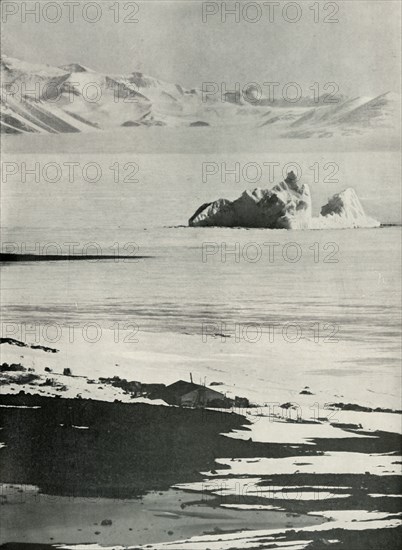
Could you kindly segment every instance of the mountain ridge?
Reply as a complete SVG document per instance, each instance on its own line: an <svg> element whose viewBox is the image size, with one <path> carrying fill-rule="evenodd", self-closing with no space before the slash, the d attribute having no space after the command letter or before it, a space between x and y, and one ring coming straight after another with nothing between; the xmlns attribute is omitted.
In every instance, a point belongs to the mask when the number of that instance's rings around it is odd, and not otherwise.
<svg viewBox="0 0 402 550"><path fill-rule="evenodd" d="M57 67L41 64L32 64L3 54L1 61L0 132L5 134L91 132L129 126L136 127L164 126L171 127L245 127L254 128L267 127L275 138L300 138L357 137L379 130L398 132L398 114L400 103L400 96L389 91L374 97L348 97L340 94L329 99L327 93L317 99L309 96L303 97L296 103L289 103L282 99L270 101L266 98L250 101L241 96L222 98L220 94L213 96L204 94L201 88L186 88L179 84L165 81L138 71L127 74L108 74L97 72L77 61Z"/></svg>

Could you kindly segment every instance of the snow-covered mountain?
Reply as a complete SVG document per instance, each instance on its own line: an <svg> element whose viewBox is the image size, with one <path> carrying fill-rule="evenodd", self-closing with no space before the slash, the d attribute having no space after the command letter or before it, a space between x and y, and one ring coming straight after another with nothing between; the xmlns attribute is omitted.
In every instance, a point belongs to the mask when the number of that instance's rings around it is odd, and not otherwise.
<svg viewBox="0 0 402 550"><path fill-rule="evenodd" d="M178 84L162 81L139 72L133 72L127 75L109 75L99 73L78 63L56 67L29 63L3 55L1 62L0 128L2 133L59 133L95 131L120 127L157 126L180 127L200 127L209 126L265 128L275 137L299 138L345 136L360 136L383 129L389 132L398 132L400 99L398 95L388 92L376 97L364 97L348 98L339 94L336 102L327 103L324 95L317 103L311 98L307 97L294 104L282 100L270 101L265 98L251 102L240 96L213 94L206 96L199 88L187 89Z"/></svg>

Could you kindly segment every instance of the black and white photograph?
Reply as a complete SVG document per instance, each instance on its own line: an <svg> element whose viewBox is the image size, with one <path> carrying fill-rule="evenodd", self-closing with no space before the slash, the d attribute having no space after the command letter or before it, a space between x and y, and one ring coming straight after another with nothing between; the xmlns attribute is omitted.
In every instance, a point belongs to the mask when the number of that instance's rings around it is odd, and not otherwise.
<svg viewBox="0 0 402 550"><path fill-rule="evenodd" d="M396 550L402 547L402 390L401 33L401 0L135 0L1 0L1 49L0 452L0 546L6 550Z"/></svg>

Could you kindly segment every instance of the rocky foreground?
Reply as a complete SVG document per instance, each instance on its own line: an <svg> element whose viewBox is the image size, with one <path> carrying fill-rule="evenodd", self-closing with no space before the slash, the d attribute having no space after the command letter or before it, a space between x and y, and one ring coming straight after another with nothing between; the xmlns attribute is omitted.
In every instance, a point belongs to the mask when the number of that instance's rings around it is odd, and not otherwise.
<svg viewBox="0 0 402 550"><path fill-rule="evenodd" d="M5 524L0 541L13 550L23 542L42 544L41 548L54 545L100 544L105 547L120 545L133 548L203 550L207 548L220 550L286 548L295 550L325 548L356 550L400 547L401 535L401 438L397 431L401 411L376 409L338 402L316 416L309 408L301 415L290 402L274 410L271 406L252 407L238 412L228 409L170 406L163 401L137 397L137 392L151 391L151 385L142 385L115 377L95 380L73 374L73 364L61 373L42 365L58 359L61 352L55 348L8 338L2 340L2 347L15 351L23 362L35 354L43 356L45 363L26 368L20 363L2 363L0 375L3 386L0 398L0 467L1 499ZM305 388L298 397L316 399L311 391Z"/></svg>
<svg viewBox="0 0 402 550"><path fill-rule="evenodd" d="M135 528L143 513L148 513L158 529L159 521L169 526L160 536L160 542L146 548L174 548L174 535L183 521L198 525L189 539L182 535L176 543L186 550L209 548L290 548L397 549L400 541L400 478L397 474L400 436L385 432L365 433L352 427L345 438L314 439L309 443L294 445L254 441L252 430L249 438L243 440L223 435L239 429L246 431L252 426L243 416L219 411L152 406L147 404L115 403L81 399L52 398L26 394L1 396L0 404L3 447L0 454L2 502L4 507L29 506L29 492L35 491L35 522L43 524L41 538L53 526L46 519L46 504L53 494L50 506L68 514L80 507L103 507L104 499L113 499L114 506L108 509L109 516L93 526L90 534L81 532L82 520L76 519L74 527L56 543L107 541L112 524L120 526L114 533L114 545L122 541L134 548L140 548L140 537ZM361 456L368 471L347 468L351 472L327 473L320 464L332 455L341 461L356 454ZM121 535L121 503L129 504L131 498L141 500L130 508L130 523L125 519L125 533ZM33 525L28 516L27 523L8 543L20 541L23 533ZM153 511L140 507L148 493L154 506ZM64 497L73 498L74 508L68 508ZM164 494L170 502L164 505ZM273 460L273 469L267 467Z"/></svg>

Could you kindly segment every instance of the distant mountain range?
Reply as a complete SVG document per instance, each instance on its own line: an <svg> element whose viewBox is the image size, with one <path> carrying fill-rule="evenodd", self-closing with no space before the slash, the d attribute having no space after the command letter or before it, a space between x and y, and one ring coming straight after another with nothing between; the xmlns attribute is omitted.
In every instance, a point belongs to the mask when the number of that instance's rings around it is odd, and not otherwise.
<svg viewBox="0 0 402 550"><path fill-rule="evenodd" d="M56 67L29 63L3 55L1 62L1 82L0 127L2 133L16 134L27 133L60 133L96 131L122 127L156 126L179 127L264 127L276 137L287 138L323 138L337 136L360 136L383 129L387 132L398 132L400 101L400 95L388 92L376 97L357 97L351 98L340 95L331 98L330 103L327 94L316 101L311 97L303 97L296 103L289 103L283 99L274 101L264 98L251 103L239 94L233 93L205 95L200 88L187 89L178 84L162 81L139 72L123 75L109 75L96 72L78 63Z"/></svg>

